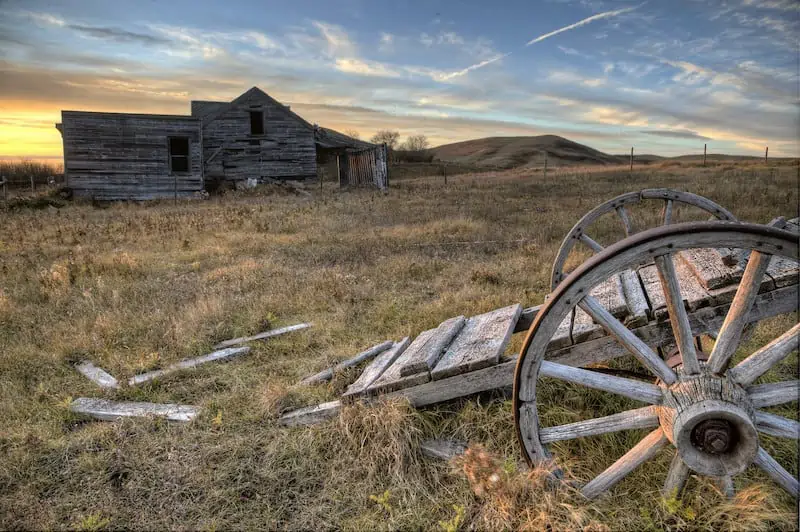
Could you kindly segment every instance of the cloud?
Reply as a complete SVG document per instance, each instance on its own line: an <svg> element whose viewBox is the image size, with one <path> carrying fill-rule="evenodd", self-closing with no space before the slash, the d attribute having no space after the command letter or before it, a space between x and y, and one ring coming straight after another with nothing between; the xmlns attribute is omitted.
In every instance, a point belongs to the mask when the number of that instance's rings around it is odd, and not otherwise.
<svg viewBox="0 0 800 532"><path fill-rule="evenodd" d="M708 140L712 140L711 137L704 136L690 130L640 130L639 132L644 134L658 136L674 138L687 139Z"/></svg>
<svg viewBox="0 0 800 532"><path fill-rule="evenodd" d="M170 44L172 41L166 38L109 27L101 27L72 24L65 26L81 34L95 38L108 40L123 43L139 43L151 45L164 44Z"/></svg>
<svg viewBox="0 0 800 532"><path fill-rule="evenodd" d="M379 47L379 51L386 53L393 51L394 49L395 36L393 34L385 32L381 32Z"/></svg>
<svg viewBox="0 0 800 532"><path fill-rule="evenodd" d="M369 61L353 58L340 58L335 61L336 69L342 72L368 76L373 76L389 78L396 78L401 76L401 74L387 65L376 61Z"/></svg>
<svg viewBox="0 0 800 532"><path fill-rule="evenodd" d="M319 30L327 45L326 54L331 57L340 56L349 56L351 57L356 55L356 47L345 30L339 26L321 21L313 21L312 24Z"/></svg>
<svg viewBox="0 0 800 532"><path fill-rule="evenodd" d="M510 52L502 54L499 54L492 58L476 63L458 71L448 73L441 75L436 78L439 81L446 81L463 76L472 71L481 68L497 61L512 54Z"/></svg>
<svg viewBox="0 0 800 532"><path fill-rule="evenodd" d="M641 5L609 11L593 15L582 20L572 24L534 38L527 42L525 46L529 46L561 33L586 25L594 21L613 17L633 11L639 8L642 4Z"/></svg>
<svg viewBox="0 0 800 532"><path fill-rule="evenodd" d="M795 0L743 0L741 5L764 9L772 9L786 11L800 11L800 4Z"/></svg>

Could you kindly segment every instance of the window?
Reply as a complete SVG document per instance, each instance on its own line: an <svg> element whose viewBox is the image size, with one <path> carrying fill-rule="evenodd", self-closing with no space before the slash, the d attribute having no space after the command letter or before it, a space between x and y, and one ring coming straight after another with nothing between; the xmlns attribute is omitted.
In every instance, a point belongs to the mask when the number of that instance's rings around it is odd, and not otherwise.
<svg viewBox="0 0 800 532"><path fill-rule="evenodd" d="M189 172L189 137L169 137L169 157L170 171L174 173L181 172Z"/></svg>
<svg viewBox="0 0 800 532"><path fill-rule="evenodd" d="M262 111L250 111L250 131L251 135L264 135L264 120Z"/></svg>

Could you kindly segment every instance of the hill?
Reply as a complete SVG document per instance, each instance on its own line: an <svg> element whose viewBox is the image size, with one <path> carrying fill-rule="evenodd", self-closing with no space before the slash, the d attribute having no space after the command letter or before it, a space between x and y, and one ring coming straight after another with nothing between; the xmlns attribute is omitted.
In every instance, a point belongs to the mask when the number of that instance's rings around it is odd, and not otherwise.
<svg viewBox="0 0 800 532"><path fill-rule="evenodd" d="M546 151L548 162L560 166L569 165L624 164L625 160L555 135L503 137L490 137L442 145L429 150L437 160L484 166L507 168L526 167L542 167Z"/></svg>

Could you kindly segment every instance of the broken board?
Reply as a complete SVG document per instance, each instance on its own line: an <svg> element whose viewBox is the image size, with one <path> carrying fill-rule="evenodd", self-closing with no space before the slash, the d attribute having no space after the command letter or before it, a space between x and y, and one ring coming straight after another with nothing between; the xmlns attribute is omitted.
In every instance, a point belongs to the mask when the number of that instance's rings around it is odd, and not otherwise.
<svg viewBox="0 0 800 532"><path fill-rule="evenodd" d="M186 422L192 420L201 410L195 406L172 404L163 404L140 402L119 402L102 399L90 398L77 398L70 405L70 410L76 413L91 416L101 420L108 421L129 417L160 417L172 421Z"/></svg>
<svg viewBox="0 0 800 532"><path fill-rule="evenodd" d="M435 336L437 329L431 329L421 333L397 358L394 363L389 366L377 380L367 387L366 392L370 394L376 394L387 393L405 387L421 384L430 380L430 375L428 371L425 371L410 375L402 376L402 368L411 361L416 360L418 349L425 345Z"/></svg>
<svg viewBox="0 0 800 532"><path fill-rule="evenodd" d="M344 400L354 397L361 394L379 378L383 375L387 368L391 366L397 359L407 348L410 342L409 336L398 342L394 343L392 347L377 356L363 371L357 380L351 384L343 395Z"/></svg>
<svg viewBox="0 0 800 532"><path fill-rule="evenodd" d="M413 351L400 369L400 373L402 377L410 376L423 371L431 371L443 354L446 348L457 334L461 331L466 321L463 315L443 321L435 330L434 334L429 337L423 342L414 342L409 351Z"/></svg>

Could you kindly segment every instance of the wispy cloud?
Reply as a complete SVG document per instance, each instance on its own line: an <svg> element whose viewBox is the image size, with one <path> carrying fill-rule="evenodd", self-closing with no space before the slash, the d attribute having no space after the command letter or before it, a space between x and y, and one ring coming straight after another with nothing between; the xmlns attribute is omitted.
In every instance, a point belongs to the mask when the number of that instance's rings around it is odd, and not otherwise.
<svg viewBox="0 0 800 532"><path fill-rule="evenodd" d="M633 11L644 4L640 4L636 6L609 11L593 15L582 20L572 24L542 35L538 36L526 43L527 46L537 43L556 35L585 25L597 20L607 19L613 17Z"/></svg>
<svg viewBox="0 0 800 532"><path fill-rule="evenodd" d="M171 41L165 38L147 34L124 30L119 28L91 26L75 24L71 24L66 27L77 32L90 37L123 43L160 44L169 44Z"/></svg>
<svg viewBox="0 0 800 532"><path fill-rule="evenodd" d="M685 139L711 140L711 137L705 136L690 130L641 130L640 133L657 136L674 138Z"/></svg>
<svg viewBox="0 0 800 532"><path fill-rule="evenodd" d="M438 79L440 81L446 81L463 76L472 71L481 68L501 59L511 55L511 51L507 53L500 54L488 59L469 66L461 70L441 75Z"/></svg>

